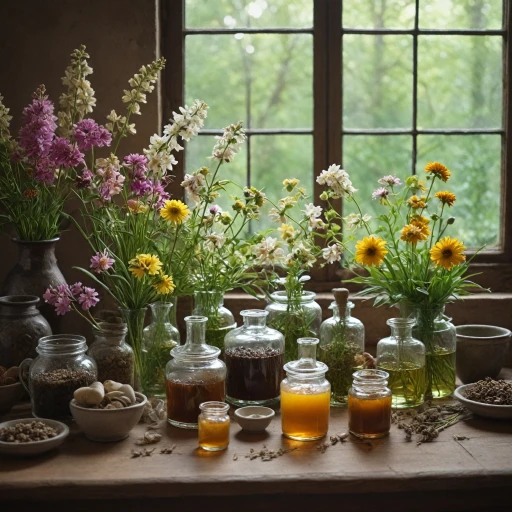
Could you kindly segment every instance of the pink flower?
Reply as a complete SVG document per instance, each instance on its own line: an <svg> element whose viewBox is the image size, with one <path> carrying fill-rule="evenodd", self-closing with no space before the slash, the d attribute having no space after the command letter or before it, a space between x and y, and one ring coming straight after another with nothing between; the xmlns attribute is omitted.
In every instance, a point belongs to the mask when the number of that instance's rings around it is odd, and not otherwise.
<svg viewBox="0 0 512 512"><path fill-rule="evenodd" d="M161 183L158 179L153 182L149 180L148 181L150 184L149 196L152 203L153 208L157 209L161 208L166 200L170 198L170 193L166 192L164 187L168 184L166 183Z"/></svg>
<svg viewBox="0 0 512 512"><path fill-rule="evenodd" d="M82 307L83 310L87 310L96 305L99 301L98 297L97 299L98 293L92 288L88 287L84 287L83 292L78 298L78 302Z"/></svg>
<svg viewBox="0 0 512 512"><path fill-rule="evenodd" d="M90 263L90 267L94 272L99 273L103 272L111 268L114 263L114 259L110 258L106 248L103 252L99 252L91 258Z"/></svg>
<svg viewBox="0 0 512 512"><path fill-rule="evenodd" d="M41 157L37 162L34 175L35 180L45 183L47 185L51 185L55 179L55 166L53 162L47 157Z"/></svg>
<svg viewBox="0 0 512 512"><path fill-rule="evenodd" d="M389 191L385 188L383 187L381 187L377 189L372 193L372 199L377 199L378 197L381 201L384 199L389 195Z"/></svg>
<svg viewBox="0 0 512 512"><path fill-rule="evenodd" d="M56 137L52 143L49 152L49 156L53 161L56 167L63 166L67 168L74 167L84 162L84 155L72 144L66 139L62 137Z"/></svg>
<svg viewBox="0 0 512 512"><path fill-rule="evenodd" d="M75 297L82 293L83 286L81 282L76 282L76 283L70 286L69 289L71 294Z"/></svg>
<svg viewBox="0 0 512 512"><path fill-rule="evenodd" d="M81 174L77 174L75 181L75 186L79 189L87 189L91 187L92 185L93 174L89 169L85 168L82 172Z"/></svg>
<svg viewBox="0 0 512 512"><path fill-rule="evenodd" d="M93 119L83 119L74 125L74 137L80 150L83 151L89 150L95 147L101 147L110 146L112 139L111 133L102 126L97 124Z"/></svg>
<svg viewBox="0 0 512 512"><path fill-rule="evenodd" d="M45 301L47 303L54 306L56 303L59 297L56 289L54 288L49 287L45 292L43 295L43 298Z"/></svg>
<svg viewBox="0 0 512 512"><path fill-rule="evenodd" d="M59 297L55 305L57 315L63 315L71 310L70 303L71 305L71 300L69 297L65 296L63 297Z"/></svg>
<svg viewBox="0 0 512 512"><path fill-rule="evenodd" d="M378 180L378 183L385 186L389 186L391 187L397 185L397 186L402 184L401 183L400 179L395 176L391 175L387 175Z"/></svg>

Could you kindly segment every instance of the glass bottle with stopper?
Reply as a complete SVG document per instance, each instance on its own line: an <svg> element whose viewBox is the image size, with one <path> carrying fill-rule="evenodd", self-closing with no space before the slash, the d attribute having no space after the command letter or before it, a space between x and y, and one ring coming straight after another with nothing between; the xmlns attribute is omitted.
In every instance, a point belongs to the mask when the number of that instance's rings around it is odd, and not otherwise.
<svg viewBox="0 0 512 512"><path fill-rule="evenodd" d="M226 365L218 358L221 349L206 344L205 337L207 318L200 316L190 316L185 318L187 333L185 345L175 347L171 351L172 358L166 366L168 422L176 427L197 429L201 403L213 401L218 402L225 402Z"/></svg>
<svg viewBox="0 0 512 512"><path fill-rule="evenodd" d="M360 320L351 316L351 311L354 307L353 303L348 300L349 292L346 288L334 288L333 292L335 300L330 306L333 316L322 323L320 330L319 359L328 366L327 378L331 384L331 406L347 406L348 391L352 383L352 375L354 371L363 367L364 339L365 334L364 326Z"/></svg>
<svg viewBox="0 0 512 512"><path fill-rule="evenodd" d="M325 376L328 369L327 365L316 360L316 350L319 340L315 338L301 338L297 340L299 359L288 363L284 366L287 376L281 383L281 407L282 429L284 435L289 438L301 441L308 441L320 439L326 435L328 431L329 422L331 387Z"/></svg>

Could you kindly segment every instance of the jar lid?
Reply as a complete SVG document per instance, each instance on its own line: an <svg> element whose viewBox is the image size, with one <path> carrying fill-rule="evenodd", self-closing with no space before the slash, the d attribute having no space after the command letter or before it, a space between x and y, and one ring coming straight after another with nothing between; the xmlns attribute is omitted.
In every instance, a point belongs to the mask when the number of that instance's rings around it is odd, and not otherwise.
<svg viewBox="0 0 512 512"><path fill-rule="evenodd" d="M293 376L299 378L311 378L323 376L328 370L328 366L324 363L320 362L316 360L316 348L319 342L318 338L299 338L297 341L299 349L299 359L295 361L291 361L284 365L284 370Z"/></svg>
<svg viewBox="0 0 512 512"><path fill-rule="evenodd" d="M179 360L194 362L198 362L212 360L218 357L221 351L220 349L206 344L205 339L206 322L209 318L202 316L187 316L185 320L187 328L187 336L185 345L174 347L170 352L171 356Z"/></svg>

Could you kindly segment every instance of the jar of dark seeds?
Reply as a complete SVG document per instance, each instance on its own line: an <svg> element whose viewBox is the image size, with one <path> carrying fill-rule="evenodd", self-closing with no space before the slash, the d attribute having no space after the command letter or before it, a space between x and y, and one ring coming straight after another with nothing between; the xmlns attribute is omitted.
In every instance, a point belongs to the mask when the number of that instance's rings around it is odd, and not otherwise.
<svg viewBox="0 0 512 512"><path fill-rule="evenodd" d="M112 380L124 384L134 385L134 353L132 349L125 341L128 330L126 324L122 323L115 323L99 322L99 328L94 331L94 341L87 354L92 357L97 364L98 372L98 379L101 383L107 380Z"/></svg>
<svg viewBox="0 0 512 512"><path fill-rule="evenodd" d="M278 331L266 326L266 318L269 312L262 310L245 310L241 312L244 322L243 326L232 331L226 335L224 343L225 350L224 357L227 368L227 401L237 406L254 405L269 405L278 402L280 394L280 384L284 376L283 368L284 362L284 336Z"/></svg>
<svg viewBox="0 0 512 512"><path fill-rule="evenodd" d="M34 359L25 359L20 366L21 381L30 396L32 405L32 412L35 417L62 420L71 419L69 404L75 390L81 387L88 386L93 382L98 380L97 366L93 359L86 355L87 348L86 339L82 336L64 334L48 336L40 338L37 348L38 357Z"/></svg>

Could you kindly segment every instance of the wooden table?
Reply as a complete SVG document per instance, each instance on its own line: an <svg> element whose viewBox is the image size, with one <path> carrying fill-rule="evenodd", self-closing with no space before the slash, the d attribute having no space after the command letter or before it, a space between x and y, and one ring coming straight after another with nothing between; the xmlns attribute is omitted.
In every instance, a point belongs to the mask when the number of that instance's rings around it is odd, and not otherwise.
<svg viewBox="0 0 512 512"><path fill-rule="evenodd" d="M236 510L261 512L263 506L273 510L315 511L336 510L408 511L419 510L511 510L512 468L512 422L474 418L460 423L441 433L436 441L419 445L405 440L404 433L394 426L389 437L366 444L353 439L330 447L323 453L317 449L318 442L300 443L282 438L278 414L265 434L245 434L234 421L231 427L231 444L226 452L208 453L197 448L197 432L178 429L163 423L160 432L164 437L150 457L130 458L136 440L147 428L140 424L126 440L116 443L102 444L89 441L74 427L67 441L57 450L32 459L19 459L0 456L0 502L3 510L37 510L44 502L44 510L98 511L102 510L193 511ZM261 449L265 443L271 449L298 448L270 462L245 458L251 448ZM347 431L347 413L345 409L332 409L330 434ZM27 417L29 410L19 405L9 417ZM177 445L172 455L160 454L160 449ZM455 441L454 436L468 436L467 440Z"/></svg>

